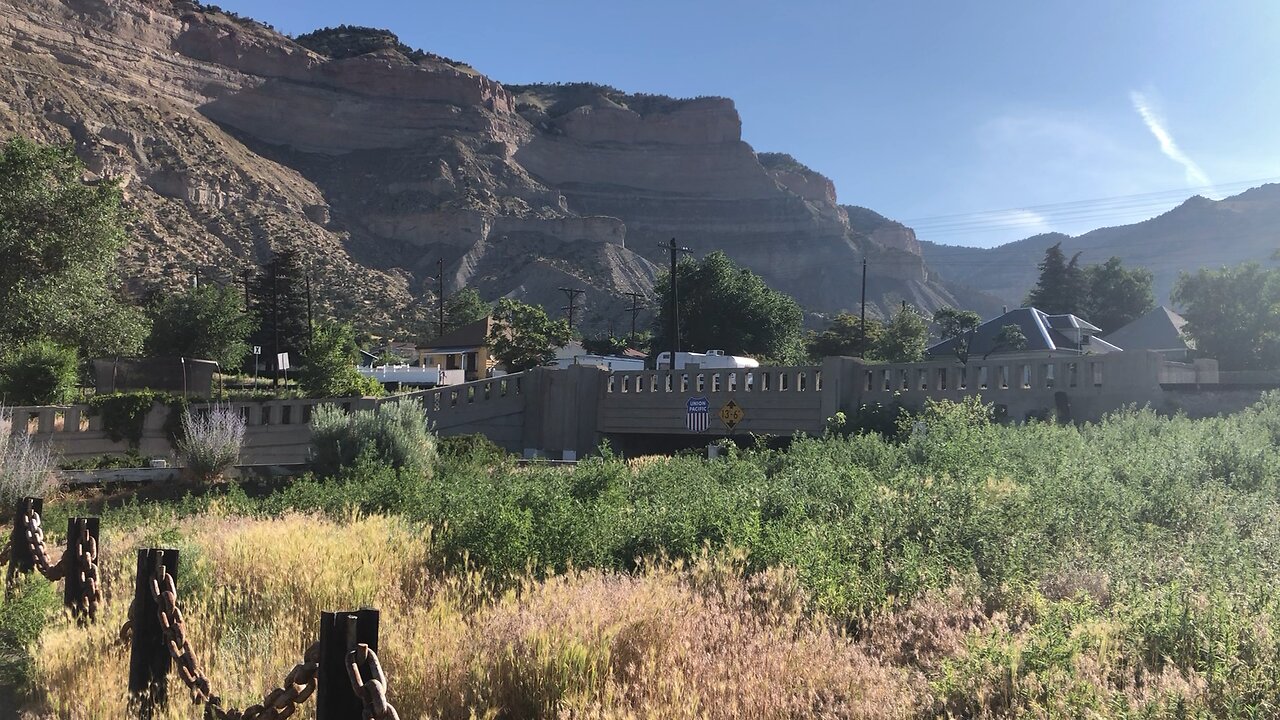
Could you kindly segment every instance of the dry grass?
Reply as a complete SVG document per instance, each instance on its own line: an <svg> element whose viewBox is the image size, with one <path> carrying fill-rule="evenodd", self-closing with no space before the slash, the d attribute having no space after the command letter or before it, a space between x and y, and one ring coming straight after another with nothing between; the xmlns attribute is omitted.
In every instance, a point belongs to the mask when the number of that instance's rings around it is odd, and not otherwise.
<svg viewBox="0 0 1280 720"><path fill-rule="evenodd" d="M343 524L299 515L264 522L214 514L183 522L179 545L184 557L178 584L192 644L215 690L230 706L245 707L279 682L314 636L320 611L371 605L382 610L381 655L391 680L390 695L404 718L539 717L646 718L902 718L917 714L920 688L905 670L891 667L808 611L793 579L779 572L744 578L737 563L709 557L687 567L662 562L633 576L577 571L491 597L477 573L430 574L431 537L397 520L380 517L352 518ZM174 529L152 528L122 537L105 533L104 550L109 562L107 608L101 622L86 630L62 620L45 632L36 651L37 682L44 696L41 711L60 718L117 718L126 717L127 650L114 639L126 611L136 548L174 539ZM199 718L199 712L178 699L164 717Z"/></svg>

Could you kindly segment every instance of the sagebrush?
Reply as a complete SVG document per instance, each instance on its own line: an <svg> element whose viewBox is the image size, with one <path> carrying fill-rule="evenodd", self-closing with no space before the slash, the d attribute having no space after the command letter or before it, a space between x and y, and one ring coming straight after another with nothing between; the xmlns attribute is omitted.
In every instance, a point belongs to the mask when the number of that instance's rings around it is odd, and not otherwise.
<svg viewBox="0 0 1280 720"><path fill-rule="evenodd" d="M204 410L185 410L182 415L182 437L177 443L176 449L179 459L195 479L207 482L219 477L238 462L245 435L246 423L241 414L228 405L216 405Z"/></svg>
<svg viewBox="0 0 1280 720"><path fill-rule="evenodd" d="M437 458L436 441L428 431L425 411L417 400L403 400L395 402L383 402L375 408L346 412L334 404L316 407L311 420L312 440L311 445L312 463L318 475L329 476L352 466L363 457L416 477L429 476L434 470Z"/></svg>

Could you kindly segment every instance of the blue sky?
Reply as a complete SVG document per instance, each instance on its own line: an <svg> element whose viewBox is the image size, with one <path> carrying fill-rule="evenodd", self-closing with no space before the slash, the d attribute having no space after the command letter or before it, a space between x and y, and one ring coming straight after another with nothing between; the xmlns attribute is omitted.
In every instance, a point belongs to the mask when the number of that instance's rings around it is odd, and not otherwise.
<svg viewBox="0 0 1280 720"><path fill-rule="evenodd" d="M992 245L1048 230L1074 233L1143 219L1167 209L1192 192L1215 196L1239 192L1248 181L1280 177L1280 3L1269 0L1209 2L1130 0L935 2L702 1L419 2L382 0L216 0L223 7L261 20L291 34L343 23L390 28L409 45L465 61L500 82L596 81L630 91L686 96L719 95L733 98L743 118L744 138L759 151L783 151L834 179L841 202L866 206L917 227L920 237L953 244Z"/></svg>

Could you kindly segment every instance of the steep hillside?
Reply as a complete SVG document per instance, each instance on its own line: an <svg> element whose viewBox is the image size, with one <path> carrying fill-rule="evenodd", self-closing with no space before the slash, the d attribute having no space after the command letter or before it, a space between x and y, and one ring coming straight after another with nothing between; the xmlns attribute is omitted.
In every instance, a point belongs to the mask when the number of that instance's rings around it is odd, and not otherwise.
<svg viewBox="0 0 1280 720"><path fill-rule="evenodd" d="M721 248L817 313L856 308L860 258L872 259L871 302L886 309L905 299L929 308L957 298L926 269L914 240L852 224L829 180L782 155L758 154L741 139L741 121L730 99L679 100L586 84L505 87L460 62L407 47L388 31L344 26L289 39L258 23L180 0L28 0L0 7L0 135L25 134L43 141L72 142L96 175L122 179L136 218L126 263L135 287L180 284L194 271L226 281L261 264L275 246L297 245L314 269L322 295L336 310L383 328L405 327L432 305L437 260L444 258L448 291L470 284L489 297L511 294L559 309L562 285L585 288L585 323L598 329L623 316L624 292L649 293L665 254L657 245L673 236L700 253Z"/></svg>
<svg viewBox="0 0 1280 720"><path fill-rule="evenodd" d="M1217 202L1197 195L1164 214L1136 224L1099 229L1074 237L1056 233L1042 234L987 250L921 242L926 262L948 283L967 286L996 295L1011 305L1018 305L1038 279L1038 265L1048 247L1060 241L1068 256L1081 251L1081 263L1098 263L1118 255L1126 265L1150 268L1154 276L1154 287L1158 302L1166 302L1179 272L1233 264L1250 260L1267 262L1280 246L1280 185L1267 184Z"/></svg>

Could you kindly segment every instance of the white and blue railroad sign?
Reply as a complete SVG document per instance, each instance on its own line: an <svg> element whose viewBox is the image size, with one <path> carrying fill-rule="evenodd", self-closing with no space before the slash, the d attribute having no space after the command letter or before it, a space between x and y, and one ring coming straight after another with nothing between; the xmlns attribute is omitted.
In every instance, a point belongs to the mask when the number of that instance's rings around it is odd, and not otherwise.
<svg viewBox="0 0 1280 720"><path fill-rule="evenodd" d="M707 431L709 419L709 400L705 397L692 397L687 400L686 407L686 428L690 431L699 433Z"/></svg>

